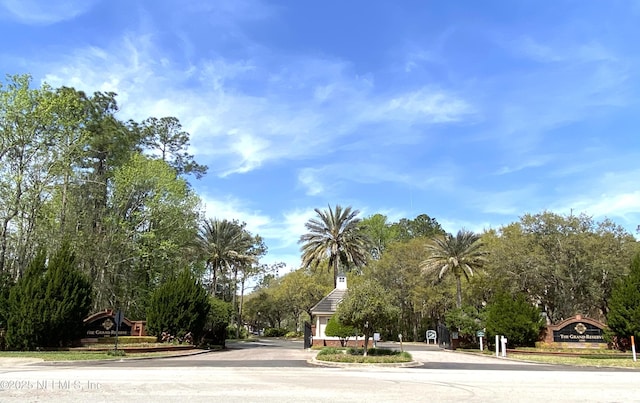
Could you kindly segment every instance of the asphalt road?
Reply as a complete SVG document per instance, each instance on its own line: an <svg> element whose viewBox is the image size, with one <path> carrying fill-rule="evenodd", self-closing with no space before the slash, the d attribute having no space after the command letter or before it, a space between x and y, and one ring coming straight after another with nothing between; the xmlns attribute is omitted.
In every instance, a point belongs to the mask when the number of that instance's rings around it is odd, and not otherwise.
<svg viewBox="0 0 640 403"><path fill-rule="evenodd" d="M627 402L640 401L637 391L638 370L578 369L569 367L533 364L445 351L423 345L404 345L422 365L410 368L365 367L361 366L342 368L321 367L309 363L316 352L303 351L301 343L275 340L264 340L259 342L230 344L226 351L171 358L55 364L45 363L25 363L0 359L0 401L59 401L126 402L137 401L172 402L176 401L203 402L406 402L487 402L491 401L508 402L572 401Z"/></svg>

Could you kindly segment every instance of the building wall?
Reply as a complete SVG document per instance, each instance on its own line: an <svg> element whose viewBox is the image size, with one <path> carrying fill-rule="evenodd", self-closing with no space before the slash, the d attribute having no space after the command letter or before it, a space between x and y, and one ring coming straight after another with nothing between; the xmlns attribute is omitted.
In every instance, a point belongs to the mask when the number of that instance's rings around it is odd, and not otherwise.
<svg viewBox="0 0 640 403"><path fill-rule="evenodd" d="M342 346L339 338L326 336L325 332L326 326L331 316L329 315L317 315L315 319L315 323L312 327L313 341L312 345L315 346L340 347ZM364 337L358 337L358 339L350 338L347 343L347 347L357 347L362 348L364 345ZM367 346L370 347L374 344L371 338Z"/></svg>
<svg viewBox="0 0 640 403"><path fill-rule="evenodd" d="M342 347L340 340L336 338L334 339L317 339L313 338L313 347ZM349 339L345 347L355 347L362 348L364 345L364 338L359 337L358 340L353 339ZM374 345L371 338L368 343L368 348L370 348Z"/></svg>
<svg viewBox="0 0 640 403"><path fill-rule="evenodd" d="M317 325L318 333L318 338L323 339L327 338L327 337L325 333L327 324L330 318L329 316L318 316Z"/></svg>

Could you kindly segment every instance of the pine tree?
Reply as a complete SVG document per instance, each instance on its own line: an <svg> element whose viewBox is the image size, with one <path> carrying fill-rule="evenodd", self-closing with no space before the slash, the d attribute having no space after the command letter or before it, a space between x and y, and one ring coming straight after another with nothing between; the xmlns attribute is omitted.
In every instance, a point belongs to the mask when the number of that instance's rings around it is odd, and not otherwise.
<svg viewBox="0 0 640 403"><path fill-rule="evenodd" d="M40 251L30 263L22 276L11 290L9 295L6 340L7 348L13 350L32 350L40 345L39 340L44 329L42 321L44 307L44 273L46 269L46 255L45 251Z"/></svg>
<svg viewBox="0 0 640 403"><path fill-rule="evenodd" d="M640 254L637 254L632 261L629 275L617 283L612 290L609 306L610 310L607 316L607 323L609 330L609 334L621 337L628 337L633 335L636 338L640 337Z"/></svg>
<svg viewBox="0 0 640 403"><path fill-rule="evenodd" d="M543 325L543 320L539 309L527 301L525 294L518 294L514 296L506 293L496 295L487 307L486 314L486 325L487 333L492 336L499 335L504 335L508 340L509 346L529 346L534 345L538 338Z"/></svg>
<svg viewBox="0 0 640 403"><path fill-rule="evenodd" d="M147 331L151 334L159 337L164 331L176 336L181 336L190 331L194 340L200 340L210 307L206 290L193 276L189 270L183 270L177 277L166 282L157 289L152 296L147 315Z"/></svg>
<svg viewBox="0 0 640 403"><path fill-rule="evenodd" d="M75 256L72 252L68 242L53 256L49 263L46 278L45 300L48 301L48 314L47 319L49 330L46 334L45 342L47 346L66 345L82 337L83 331L83 319L89 314L91 307L92 286L89 281L77 268Z"/></svg>
<svg viewBox="0 0 640 403"><path fill-rule="evenodd" d="M16 350L32 350L39 347L56 347L69 345L75 340L81 338L83 330L83 319L88 315L91 304L91 283L79 271L75 265L75 257L68 244L64 244L58 252L46 264L46 253L40 252L30 264L23 276L10 291L9 300L9 311L7 323L7 347Z"/></svg>

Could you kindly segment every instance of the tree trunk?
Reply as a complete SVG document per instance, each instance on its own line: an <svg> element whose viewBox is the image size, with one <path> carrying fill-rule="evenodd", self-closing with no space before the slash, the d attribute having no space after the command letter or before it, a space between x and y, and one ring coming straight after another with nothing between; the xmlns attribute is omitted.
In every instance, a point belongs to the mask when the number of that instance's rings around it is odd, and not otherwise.
<svg viewBox="0 0 640 403"><path fill-rule="evenodd" d="M369 333L367 332L365 332L364 339L364 343L363 347L364 351L363 355L366 357L368 354L368 348Z"/></svg>
<svg viewBox="0 0 640 403"><path fill-rule="evenodd" d="M213 297L217 296L216 295L217 283L217 269L215 265L212 265L211 272L211 287L210 292Z"/></svg>
<svg viewBox="0 0 640 403"><path fill-rule="evenodd" d="M243 306L243 301L245 285L245 281L244 276L243 279L241 281L241 289L240 302L238 312L238 322L241 323L242 323Z"/></svg>
<svg viewBox="0 0 640 403"><path fill-rule="evenodd" d="M461 308L462 306L462 299L461 282L461 278L460 276L456 276L456 292L457 290L456 306L457 308Z"/></svg>
<svg viewBox="0 0 640 403"><path fill-rule="evenodd" d="M237 297L237 278L238 270L235 266L234 269L233 291L232 300L232 311L233 309L232 323L235 323L236 327L236 339L239 339L239 326L238 320L236 303Z"/></svg>
<svg viewBox="0 0 640 403"><path fill-rule="evenodd" d="M334 285L334 289L337 288L337 284L338 268L338 261L336 260L333 265L333 275Z"/></svg>

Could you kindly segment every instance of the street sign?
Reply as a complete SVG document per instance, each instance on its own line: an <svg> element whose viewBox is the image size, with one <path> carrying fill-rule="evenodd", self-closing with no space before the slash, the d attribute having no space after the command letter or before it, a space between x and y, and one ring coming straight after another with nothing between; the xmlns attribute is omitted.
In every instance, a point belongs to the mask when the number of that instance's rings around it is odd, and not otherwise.
<svg viewBox="0 0 640 403"><path fill-rule="evenodd" d="M118 310L115 316L115 321L117 326L118 326L123 323L124 316L123 312L120 310Z"/></svg>
<svg viewBox="0 0 640 403"><path fill-rule="evenodd" d="M118 342L119 328L122 323L124 318L124 313L120 310L118 310L115 316L116 327L115 344L114 350L116 350L117 352L118 346Z"/></svg>
<svg viewBox="0 0 640 403"><path fill-rule="evenodd" d="M477 331L476 334L477 337L483 337L485 336L485 332L483 331Z"/></svg>

